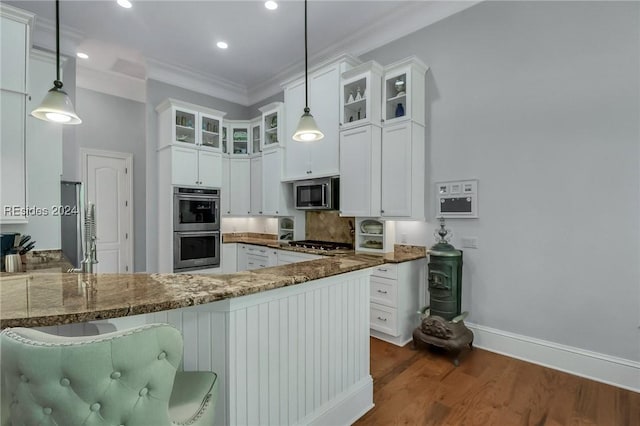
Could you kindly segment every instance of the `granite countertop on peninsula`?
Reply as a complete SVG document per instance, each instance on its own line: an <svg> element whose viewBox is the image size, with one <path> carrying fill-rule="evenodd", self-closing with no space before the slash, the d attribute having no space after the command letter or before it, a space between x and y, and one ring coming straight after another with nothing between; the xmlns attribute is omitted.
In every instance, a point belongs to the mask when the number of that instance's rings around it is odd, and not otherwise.
<svg viewBox="0 0 640 426"><path fill-rule="evenodd" d="M86 274L64 273L0 273L0 328L48 326L128 316L193 306L303 283L322 278L376 266L385 263L383 256L359 255L338 256L232 274L212 275L182 274Z"/></svg>

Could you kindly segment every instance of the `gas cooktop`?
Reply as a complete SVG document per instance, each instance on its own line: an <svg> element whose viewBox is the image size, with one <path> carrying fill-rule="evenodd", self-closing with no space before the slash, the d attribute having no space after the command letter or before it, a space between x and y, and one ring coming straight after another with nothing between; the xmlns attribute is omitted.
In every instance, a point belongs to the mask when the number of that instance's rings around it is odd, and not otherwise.
<svg viewBox="0 0 640 426"><path fill-rule="evenodd" d="M353 249L353 245L349 243L334 242L311 240L301 240L297 241L290 241L289 244L291 246L327 251L332 250L349 250Z"/></svg>

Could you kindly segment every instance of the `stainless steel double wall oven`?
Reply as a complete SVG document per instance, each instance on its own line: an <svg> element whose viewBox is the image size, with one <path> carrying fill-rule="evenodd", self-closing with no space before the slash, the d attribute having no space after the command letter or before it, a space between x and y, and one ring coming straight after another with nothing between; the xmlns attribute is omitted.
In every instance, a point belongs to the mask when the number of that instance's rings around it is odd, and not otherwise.
<svg viewBox="0 0 640 426"><path fill-rule="evenodd" d="M173 213L174 223L174 268L176 272L217 267L220 265L220 189L186 188L175 187L174 192L174 209Z"/></svg>

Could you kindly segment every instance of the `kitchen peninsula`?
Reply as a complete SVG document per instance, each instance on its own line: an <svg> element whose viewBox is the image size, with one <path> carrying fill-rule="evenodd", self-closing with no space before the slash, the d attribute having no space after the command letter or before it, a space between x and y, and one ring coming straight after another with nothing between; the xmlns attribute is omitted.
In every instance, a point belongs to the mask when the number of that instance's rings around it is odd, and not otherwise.
<svg viewBox="0 0 640 426"><path fill-rule="evenodd" d="M129 326L157 322L170 323L180 330L184 338L183 366L185 370L212 370L219 374L222 391L218 400L216 424L349 424L372 408L372 381L369 371L369 268L385 263L385 257L352 254L226 275L166 274L76 274L54 273L2 274L0 309L0 326L50 326L106 319ZM410 260L411 255L399 254L397 260L392 253L386 261Z"/></svg>

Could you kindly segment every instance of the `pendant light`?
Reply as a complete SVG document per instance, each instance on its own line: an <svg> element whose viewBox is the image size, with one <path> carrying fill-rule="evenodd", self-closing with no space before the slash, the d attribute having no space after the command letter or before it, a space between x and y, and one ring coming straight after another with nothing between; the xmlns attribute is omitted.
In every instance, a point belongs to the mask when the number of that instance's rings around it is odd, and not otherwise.
<svg viewBox="0 0 640 426"><path fill-rule="evenodd" d="M310 112L310 109L308 105L308 62L307 39L307 0L305 0L305 17L304 21L305 35L305 105L304 112L300 119L298 126L293 136L293 140L304 142L318 141L325 137L324 135L319 129L313 117Z"/></svg>
<svg viewBox="0 0 640 426"><path fill-rule="evenodd" d="M66 92L62 90L63 84L60 78L60 47L59 0L56 0L56 79L54 82L54 87L48 91L39 107L30 112L33 117L43 120L63 124L79 124L82 122L75 112L72 102Z"/></svg>

